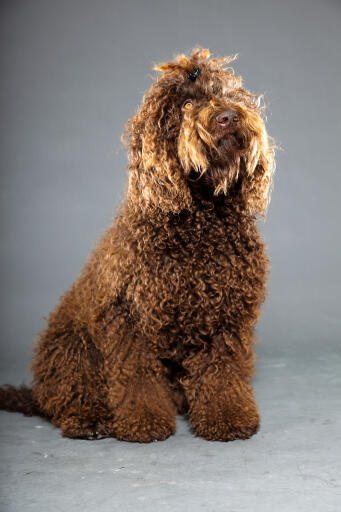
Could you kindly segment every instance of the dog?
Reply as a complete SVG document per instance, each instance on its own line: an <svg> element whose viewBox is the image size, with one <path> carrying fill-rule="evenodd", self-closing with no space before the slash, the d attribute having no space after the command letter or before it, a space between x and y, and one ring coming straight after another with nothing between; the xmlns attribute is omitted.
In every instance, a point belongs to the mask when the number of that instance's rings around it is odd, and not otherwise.
<svg viewBox="0 0 341 512"><path fill-rule="evenodd" d="M112 437L125 441L148 442L165 439L175 432L176 414L187 415L194 434L209 440L227 441L248 438L259 430L260 417L250 382L254 372L254 331L265 296L269 262L256 222L260 215L265 216L270 197L275 161L275 147L266 131L260 98L243 88L242 81L229 65L236 57L212 58L208 49L195 48L189 56L180 54L171 61L154 66L159 75L145 95L137 113L128 120L122 139L128 150L129 162L129 180L127 194L112 225L97 245L76 281L64 295L49 316L47 326L39 335L32 365L33 378L31 387L4 386L0 390L0 409L43 416L61 429L63 437L92 439Z"/></svg>

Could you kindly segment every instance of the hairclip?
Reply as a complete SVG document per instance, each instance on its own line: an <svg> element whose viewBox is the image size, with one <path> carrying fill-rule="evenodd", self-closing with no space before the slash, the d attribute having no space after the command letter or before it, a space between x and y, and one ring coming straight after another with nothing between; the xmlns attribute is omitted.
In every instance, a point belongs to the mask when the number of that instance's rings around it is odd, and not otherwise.
<svg viewBox="0 0 341 512"><path fill-rule="evenodd" d="M190 80L194 82L200 75L201 73L201 69L199 68L194 68L192 72L190 72L188 76Z"/></svg>

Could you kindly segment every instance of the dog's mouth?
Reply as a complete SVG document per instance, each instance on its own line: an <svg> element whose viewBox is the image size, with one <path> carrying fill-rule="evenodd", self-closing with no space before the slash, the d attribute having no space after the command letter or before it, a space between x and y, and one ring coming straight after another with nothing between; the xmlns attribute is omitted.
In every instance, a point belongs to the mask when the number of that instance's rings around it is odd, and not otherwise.
<svg viewBox="0 0 341 512"><path fill-rule="evenodd" d="M224 136L219 137L217 141L217 145L218 151L222 153L227 152L234 151L242 149L242 141L237 132L228 132L223 135Z"/></svg>
<svg viewBox="0 0 341 512"><path fill-rule="evenodd" d="M245 147L245 144L241 134L236 130L230 130L222 133L217 134L214 141L215 146L208 149L209 159L210 165L214 167L225 168L229 168L229 164L236 161L236 159L239 160L239 155Z"/></svg>

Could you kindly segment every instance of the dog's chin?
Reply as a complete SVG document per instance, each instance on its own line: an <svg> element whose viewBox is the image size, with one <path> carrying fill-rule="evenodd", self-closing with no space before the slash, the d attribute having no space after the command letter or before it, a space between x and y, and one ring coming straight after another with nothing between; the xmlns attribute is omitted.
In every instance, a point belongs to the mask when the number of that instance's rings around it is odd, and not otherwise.
<svg viewBox="0 0 341 512"><path fill-rule="evenodd" d="M213 200L220 199L228 194L237 187L239 187L242 176L240 172L237 172L225 159L225 162L219 162L215 161L210 163L210 167L205 172L201 174L194 170L192 170L188 176L188 182L193 193ZM244 165L241 160L240 170L243 172Z"/></svg>
<svg viewBox="0 0 341 512"><path fill-rule="evenodd" d="M237 186L245 170L245 163L243 154L244 142L237 132L225 133L221 136L216 138L215 144L215 148L208 151L206 156L209 164L208 168L201 174L193 169L188 176L191 188L193 192L199 192L204 195L215 197L225 195Z"/></svg>
<svg viewBox="0 0 341 512"><path fill-rule="evenodd" d="M236 133L228 133L222 137L218 139L217 144L218 151L222 156L227 153L228 154L232 152L235 152L241 149L241 141L237 135Z"/></svg>
<svg viewBox="0 0 341 512"><path fill-rule="evenodd" d="M240 166L242 159L243 161L242 152L242 144L235 134L230 134L219 139L216 145L216 149L210 154L208 158L210 170L215 170L219 169L222 173L231 177L231 173L235 168Z"/></svg>

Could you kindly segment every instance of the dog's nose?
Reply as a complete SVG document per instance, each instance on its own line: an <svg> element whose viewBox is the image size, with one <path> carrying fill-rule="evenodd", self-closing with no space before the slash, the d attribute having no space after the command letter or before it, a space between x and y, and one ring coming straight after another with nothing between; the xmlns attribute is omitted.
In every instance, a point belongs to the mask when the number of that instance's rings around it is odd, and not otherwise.
<svg viewBox="0 0 341 512"><path fill-rule="evenodd" d="M220 114L216 116L216 120L218 124L225 127L235 125L239 122L239 118L237 113L235 111L231 110L227 110L220 113Z"/></svg>

